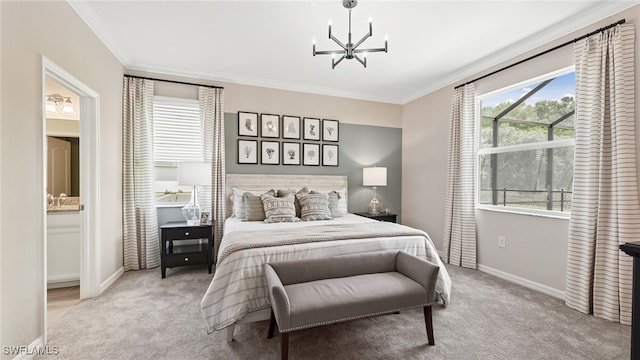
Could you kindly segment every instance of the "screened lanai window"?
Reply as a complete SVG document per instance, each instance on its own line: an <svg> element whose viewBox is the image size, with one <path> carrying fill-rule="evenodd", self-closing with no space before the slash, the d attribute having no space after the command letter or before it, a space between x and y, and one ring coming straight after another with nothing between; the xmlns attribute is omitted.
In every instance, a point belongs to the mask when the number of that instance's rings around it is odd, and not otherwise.
<svg viewBox="0 0 640 360"><path fill-rule="evenodd" d="M482 206L497 206L535 212L570 212L573 180L574 144L574 115L575 73L571 70L565 70L486 95L479 97L480 115L479 123L478 180L478 203Z"/></svg>

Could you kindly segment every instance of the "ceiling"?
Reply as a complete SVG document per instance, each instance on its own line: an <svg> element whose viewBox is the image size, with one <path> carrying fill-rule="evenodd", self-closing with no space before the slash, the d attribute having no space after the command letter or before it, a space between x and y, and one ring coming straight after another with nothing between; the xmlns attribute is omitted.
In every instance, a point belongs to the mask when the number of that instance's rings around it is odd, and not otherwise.
<svg viewBox="0 0 640 360"><path fill-rule="evenodd" d="M333 22L333 35L343 42L347 41L348 13L340 0L324 1L107 1L67 1L71 5L127 69L212 80L399 104L405 103L570 33L634 5L639 1L593 1L581 0L559 1L373 1L361 0L352 12L352 31L354 43L367 32L369 17L373 22L373 36L362 44L361 48L383 47L386 36L389 43L389 53L372 53L367 58L367 69L355 60L344 60L335 69L331 69L331 55L312 56L312 40L316 41L318 51L338 49L327 37L328 21Z"/></svg>

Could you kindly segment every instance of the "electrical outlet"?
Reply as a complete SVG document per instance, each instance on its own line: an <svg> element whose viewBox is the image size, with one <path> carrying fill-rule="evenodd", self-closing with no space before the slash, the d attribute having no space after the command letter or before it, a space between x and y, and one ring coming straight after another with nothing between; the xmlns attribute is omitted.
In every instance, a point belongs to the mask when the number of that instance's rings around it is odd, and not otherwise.
<svg viewBox="0 0 640 360"><path fill-rule="evenodd" d="M503 236L498 236L498 246L502 248L506 248L506 238Z"/></svg>

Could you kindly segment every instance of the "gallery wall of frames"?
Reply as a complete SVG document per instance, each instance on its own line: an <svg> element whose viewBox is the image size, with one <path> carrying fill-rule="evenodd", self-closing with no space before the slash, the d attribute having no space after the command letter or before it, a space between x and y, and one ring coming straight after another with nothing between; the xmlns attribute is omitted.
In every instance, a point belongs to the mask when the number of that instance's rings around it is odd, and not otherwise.
<svg viewBox="0 0 640 360"><path fill-rule="evenodd" d="M237 146L237 164L248 164L306 166L339 166L339 154L340 124L338 120L307 117L238 111L237 122L238 135Z"/></svg>

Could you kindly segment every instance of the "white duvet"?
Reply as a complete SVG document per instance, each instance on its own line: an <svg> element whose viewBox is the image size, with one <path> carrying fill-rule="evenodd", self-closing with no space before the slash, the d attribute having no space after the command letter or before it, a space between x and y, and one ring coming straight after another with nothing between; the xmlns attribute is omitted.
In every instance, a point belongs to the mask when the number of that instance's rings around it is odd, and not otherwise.
<svg viewBox="0 0 640 360"><path fill-rule="evenodd" d="M391 237L371 237L315 242L287 245L243 249L230 253L217 263L214 277L201 302L201 310L209 331L220 330L238 321L251 312L269 308L269 301L266 284L263 273L263 265L268 262L295 260L382 250L401 250L426 259L439 265L440 269L436 290L445 304L449 301L451 282L448 274L427 234L417 230L416 235ZM332 220L307 222L266 224L262 222L248 222L229 217L225 223L225 233L218 253L222 253L225 247L231 246L228 234L239 231L261 231L293 229L300 232L319 230L330 224L354 224L373 223L377 221L351 214L347 214L343 217Z"/></svg>

